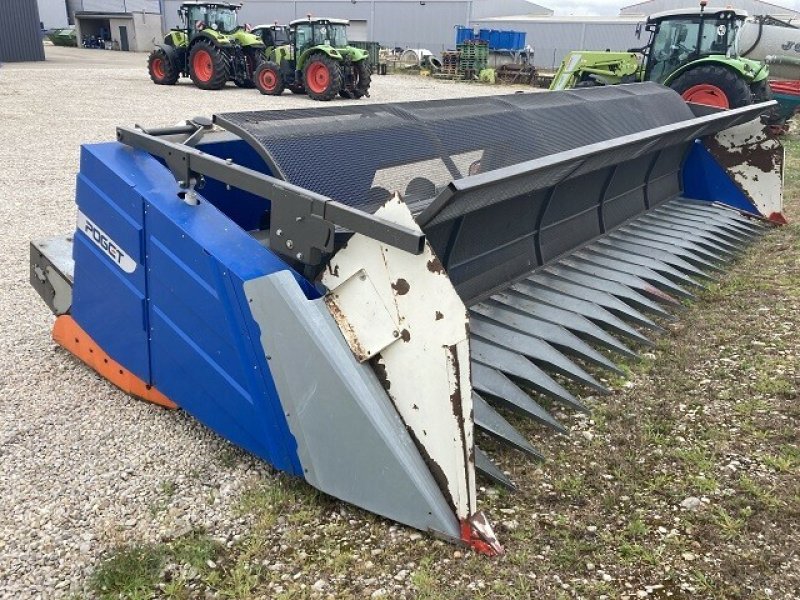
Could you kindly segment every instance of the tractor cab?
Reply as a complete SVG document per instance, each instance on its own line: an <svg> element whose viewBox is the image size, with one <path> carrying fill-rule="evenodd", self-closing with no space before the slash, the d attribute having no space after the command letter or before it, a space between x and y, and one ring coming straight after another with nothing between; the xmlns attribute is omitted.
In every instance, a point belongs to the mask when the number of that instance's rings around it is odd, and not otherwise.
<svg viewBox="0 0 800 600"><path fill-rule="evenodd" d="M747 17L747 12L730 8L706 11L702 5L700 9L683 9L667 11L655 14L649 17L645 26L650 35L649 44L644 48L645 60L644 79L663 83L683 66L706 57L733 58L739 56L736 44L739 31Z"/></svg>
<svg viewBox="0 0 800 600"><path fill-rule="evenodd" d="M335 19L313 19L309 18L294 21L290 24L293 32L293 45L296 53L301 53L307 49L317 46L326 46L338 49L344 49L348 47L348 43L346 29L349 24L347 20Z"/></svg>
<svg viewBox="0 0 800 600"><path fill-rule="evenodd" d="M209 29L222 34L232 34L239 30L238 17L238 11L242 5L224 2L184 2L179 9L178 13L189 33L190 37L204 30Z"/></svg>
<svg viewBox="0 0 800 600"><path fill-rule="evenodd" d="M258 25L252 29L252 33L260 37L267 48L275 48L281 46L288 46L290 43L289 27L285 25L280 25L276 23L271 25Z"/></svg>

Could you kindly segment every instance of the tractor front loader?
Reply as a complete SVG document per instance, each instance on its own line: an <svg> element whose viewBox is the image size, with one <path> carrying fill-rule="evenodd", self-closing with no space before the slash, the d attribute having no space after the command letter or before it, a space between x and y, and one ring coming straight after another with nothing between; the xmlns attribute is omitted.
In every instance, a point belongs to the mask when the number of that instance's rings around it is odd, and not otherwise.
<svg viewBox="0 0 800 600"><path fill-rule="evenodd" d="M345 20L322 18L295 19L289 26L289 43L268 50L268 59L255 70L254 81L256 86L263 95L279 95L287 88L296 94L307 93L313 100L328 101L339 95L345 98L359 98L370 95L371 71L366 51L348 45L346 30L349 22Z"/></svg>
<svg viewBox="0 0 800 600"><path fill-rule="evenodd" d="M496 408L503 407L559 433L566 432L544 401L587 412L575 389L607 392L597 373L620 372L612 357L636 357L681 299L689 298L748 245L781 219L782 147L764 133L758 116L775 102L722 111L688 105L675 91L649 83L549 93L306 110L225 113L163 129L118 128L115 142L83 145L77 185L77 228L67 235L31 245L31 282L56 315L54 340L123 390L143 399L182 409L239 446L330 495L396 521L493 555L503 551L480 507L475 477L514 486L479 445L486 434L534 458L543 457ZM341 148L358 148L359 161L341 161Z"/></svg>
<svg viewBox="0 0 800 600"><path fill-rule="evenodd" d="M153 50L148 59L148 70L152 81L159 85L174 85L181 76L190 77L197 87L207 90L217 90L223 88L228 81L233 81L237 87L253 88L253 75L256 69L264 60L265 45L259 36L246 31L237 24L237 13L242 4L222 2L186 1L182 4L178 12L184 26L170 31L163 43Z"/></svg>
<svg viewBox="0 0 800 600"><path fill-rule="evenodd" d="M738 52L738 38L747 17L746 11L731 8L706 10L704 0L699 9L678 9L650 15L644 28L651 34L647 46L623 52L574 51L564 59L551 84L550 90L560 90L576 87L612 85L637 81L654 81L671 87L683 96L686 101L724 108L740 107L771 99L767 82L769 73L766 64L740 56Z"/></svg>

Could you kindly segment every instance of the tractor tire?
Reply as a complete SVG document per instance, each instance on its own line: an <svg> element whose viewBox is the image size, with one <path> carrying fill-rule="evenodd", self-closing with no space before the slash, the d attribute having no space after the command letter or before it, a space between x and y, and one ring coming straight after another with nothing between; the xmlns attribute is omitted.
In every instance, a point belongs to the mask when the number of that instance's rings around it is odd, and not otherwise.
<svg viewBox="0 0 800 600"><path fill-rule="evenodd" d="M773 100L773 96L772 91L766 78L751 85L751 91L754 103L759 103ZM780 108L777 106L762 113L761 119L764 123L775 129L784 129L785 124L785 120L781 115Z"/></svg>
<svg viewBox="0 0 800 600"><path fill-rule="evenodd" d="M179 80L179 71L175 69L165 51L161 48L157 48L150 53L148 60L148 70L151 80L158 85L173 85Z"/></svg>
<svg viewBox="0 0 800 600"><path fill-rule="evenodd" d="M297 84L288 85L287 87L291 92L291 93L299 95L304 95L307 93L305 87L301 84L299 84L295 83Z"/></svg>
<svg viewBox="0 0 800 600"><path fill-rule="evenodd" d="M726 109L742 107L753 103L753 98L749 85L739 76L730 69L714 65L703 65L691 69L678 77L668 85L687 101Z"/></svg>
<svg viewBox="0 0 800 600"><path fill-rule="evenodd" d="M256 70L264 61L264 56L263 51L248 49L244 51L245 68L244 70L247 75L247 79L234 79L234 83L237 87L244 88L255 88L255 83L254 79Z"/></svg>
<svg viewBox="0 0 800 600"><path fill-rule="evenodd" d="M335 97L342 88L343 80L339 63L326 55L319 53L310 57L303 70L303 83L309 97L318 101L329 101Z"/></svg>
<svg viewBox="0 0 800 600"><path fill-rule="evenodd" d="M371 70L366 60L363 60L353 65L353 72L355 83L352 93L347 91L340 92L340 96L349 98L352 97L358 99L368 95L371 82Z"/></svg>
<svg viewBox="0 0 800 600"><path fill-rule="evenodd" d="M228 60L223 51L209 42L199 40L192 48L189 54L189 71L191 79L198 88L206 90L218 90L224 87L229 78L229 67Z"/></svg>
<svg viewBox="0 0 800 600"><path fill-rule="evenodd" d="M265 61L260 64L253 75L253 79L255 86L262 95L281 95L284 89L284 82L280 72L279 66L275 63L271 61Z"/></svg>

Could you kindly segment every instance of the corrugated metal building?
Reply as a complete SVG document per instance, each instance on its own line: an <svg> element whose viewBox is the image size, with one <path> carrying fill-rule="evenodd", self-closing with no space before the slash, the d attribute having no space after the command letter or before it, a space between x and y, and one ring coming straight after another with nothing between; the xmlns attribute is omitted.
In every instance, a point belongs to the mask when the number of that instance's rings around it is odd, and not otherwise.
<svg viewBox="0 0 800 600"><path fill-rule="evenodd" d="M751 15L767 15L784 20L800 18L800 12L794 9L759 0L709 0L708 8L718 8L733 7L747 11ZM667 10L686 8L688 6L699 6L697 2L688 2L684 0L649 0L620 8L620 16L645 16Z"/></svg>
<svg viewBox="0 0 800 600"><path fill-rule="evenodd" d="M39 13L36 0L1 0L0 5L0 22L4 25L3 32L0 36L0 62L41 61L45 59L41 33Z"/></svg>
<svg viewBox="0 0 800 600"><path fill-rule="evenodd" d="M69 25L69 21L67 13L67 4L66 0L38 0L38 8L40 21L43 29L56 29L65 28Z"/></svg>
<svg viewBox="0 0 800 600"><path fill-rule="evenodd" d="M254 25L278 21L284 23L310 14L321 17L345 18L351 21L349 36L351 40L376 41L388 47L426 48L436 53L455 46L455 26L467 24L478 15L482 18L507 14L533 13L543 15L553 14L551 10L527 0L319 0L312 1L274 0L247 0L240 12L240 22ZM164 0L164 10L168 26L172 27L180 23L176 14L181 0Z"/></svg>
<svg viewBox="0 0 800 600"><path fill-rule="evenodd" d="M473 26L497 29L507 29L526 32L526 42L533 50L533 62L539 69L556 69L568 52L582 49L624 51L634 47L642 46L646 40L645 33L642 39L636 37L637 24L644 21L640 17L534 17L523 15L518 16L483 19L475 22Z"/></svg>
<svg viewBox="0 0 800 600"><path fill-rule="evenodd" d="M68 8L70 16L74 21L79 46L87 38L93 37L109 41L114 48L125 51L150 51L157 42L163 39L162 31L163 23L161 12L162 0L68 0Z"/></svg>

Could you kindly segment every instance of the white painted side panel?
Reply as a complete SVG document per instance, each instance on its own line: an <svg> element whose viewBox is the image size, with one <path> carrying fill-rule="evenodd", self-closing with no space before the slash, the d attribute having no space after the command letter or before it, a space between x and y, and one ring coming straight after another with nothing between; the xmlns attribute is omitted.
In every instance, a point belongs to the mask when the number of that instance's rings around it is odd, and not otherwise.
<svg viewBox="0 0 800 600"><path fill-rule="evenodd" d="M710 146L710 151L726 169L740 188L756 206L764 217L772 218L783 213L783 185L785 151L779 140L770 135L760 120L758 119L724 130L715 136L716 143Z"/></svg>
<svg viewBox="0 0 800 600"><path fill-rule="evenodd" d="M412 434L439 486L448 494L459 519L468 519L475 511L475 483L472 410L467 310L429 245L418 257L361 235L354 235L332 259L321 281L329 290L326 303L359 360L371 355L372 365L404 422ZM405 203L396 195L375 214L410 228L419 229Z"/></svg>

